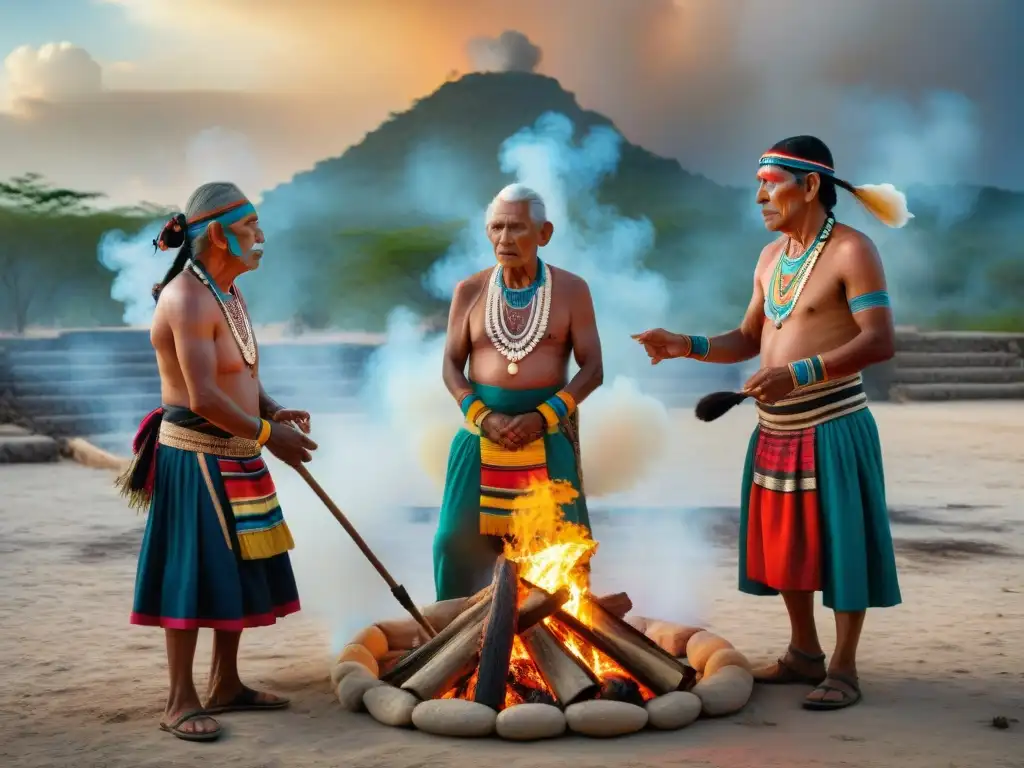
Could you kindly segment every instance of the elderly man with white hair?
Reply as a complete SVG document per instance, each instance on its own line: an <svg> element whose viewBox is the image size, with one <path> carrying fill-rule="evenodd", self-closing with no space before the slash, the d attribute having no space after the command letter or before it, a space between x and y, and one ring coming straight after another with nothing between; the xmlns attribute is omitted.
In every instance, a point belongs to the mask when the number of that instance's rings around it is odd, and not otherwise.
<svg viewBox="0 0 1024 768"><path fill-rule="evenodd" d="M456 286L450 309L443 367L443 381L464 414L464 424L452 441L438 529L434 541L434 570L438 601L473 594L489 582L493 565L511 531L511 509L533 481L567 481L578 495L563 507L566 521L591 528L582 488L576 407L603 382L601 347L590 290L583 278L540 261L537 250L549 243L554 232L541 197L530 188L515 183L501 190L487 209L486 226L497 264L465 279ZM574 357L580 371L569 381L569 355Z"/></svg>

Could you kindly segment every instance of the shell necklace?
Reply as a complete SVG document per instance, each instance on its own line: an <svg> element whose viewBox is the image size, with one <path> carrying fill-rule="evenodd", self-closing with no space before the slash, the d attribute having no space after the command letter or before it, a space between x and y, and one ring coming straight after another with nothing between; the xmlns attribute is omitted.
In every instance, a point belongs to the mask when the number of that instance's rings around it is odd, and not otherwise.
<svg viewBox="0 0 1024 768"><path fill-rule="evenodd" d="M831 233L835 220L830 214L824 223L815 240L807 250L798 258L790 258L785 250L780 256L771 278L764 302L764 312L767 318L772 321L776 329L780 329L783 323L793 311L816 263Z"/></svg>
<svg viewBox="0 0 1024 768"><path fill-rule="evenodd" d="M503 278L503 268L499 265L494 267L488 287L485 310L485 330L494 347L508 360L507 372L514 377L519 371L518 362L530 354L546 334L549 320L551 297L551 274L548 266L539 260L539 281L533 295L523 307L511 306ZM507 315L509 310L529 310L525 323L517 324L515 331L509 328Z"/></svg>
<svg viewBox="0 0 1024 768"><path fill-rule="evenodd" d="M255 368L258 358L258 352L250 320L246 311L240 300L234 294L222 292L200 263L190 260L185 265L212 293L220 308L245 363L255 377Z"/></svg>

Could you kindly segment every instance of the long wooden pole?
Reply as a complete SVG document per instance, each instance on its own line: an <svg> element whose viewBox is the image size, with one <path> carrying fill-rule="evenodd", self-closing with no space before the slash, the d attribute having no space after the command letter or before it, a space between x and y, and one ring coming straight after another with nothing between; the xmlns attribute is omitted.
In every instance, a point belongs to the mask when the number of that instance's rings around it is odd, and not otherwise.
<svg viewBox="0 0 1024 768"><path fill-rule="evenodd" d="M325 505L388 585L396 599L431 638L436 636L437 632L414 604L404 587L397 583L356 530L319 484L311 475L304 465L300 464L294 468Z"/></svg>

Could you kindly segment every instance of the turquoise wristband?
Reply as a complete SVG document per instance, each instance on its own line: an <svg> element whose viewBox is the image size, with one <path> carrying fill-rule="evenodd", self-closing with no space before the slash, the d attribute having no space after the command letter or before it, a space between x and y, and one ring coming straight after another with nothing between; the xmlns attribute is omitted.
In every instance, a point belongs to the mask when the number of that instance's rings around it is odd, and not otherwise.
<svg viewBox="0 0 1024 768"><path fill-rule="evenodd" d="M690 343L690 350L689 357L705 360L710 352L710 343L708 337L704 336L688 336Z"/></svg>

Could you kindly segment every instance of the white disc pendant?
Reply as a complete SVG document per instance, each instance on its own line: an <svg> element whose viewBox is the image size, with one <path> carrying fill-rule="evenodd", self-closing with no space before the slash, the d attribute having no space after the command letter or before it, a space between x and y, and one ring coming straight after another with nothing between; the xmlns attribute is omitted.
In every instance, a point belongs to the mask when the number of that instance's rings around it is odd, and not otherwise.
<svg viewBox="0 0 1024 768"><path fill-rule="evenodd" d="M508 374L513 376L518 373L519 367L516 362L509 362L507 369Z"/></svg>

